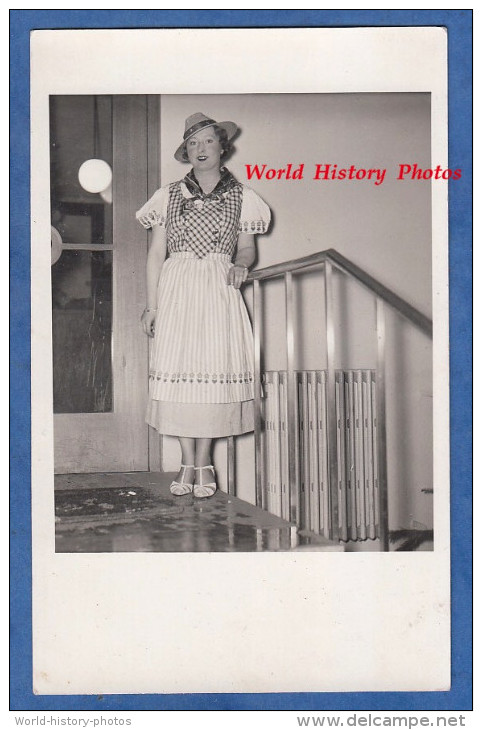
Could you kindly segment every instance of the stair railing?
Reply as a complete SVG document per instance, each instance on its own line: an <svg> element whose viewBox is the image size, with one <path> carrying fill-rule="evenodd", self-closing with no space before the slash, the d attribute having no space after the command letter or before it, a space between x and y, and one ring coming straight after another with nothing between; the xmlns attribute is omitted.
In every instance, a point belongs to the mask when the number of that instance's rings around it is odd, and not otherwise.
<svg viewBox="0 0 482 730"><path fill-rule="evenodd" d="M295 524L300 525L300 491L297 446L295 347L295 322L293 280L293 272L323 267L325 296L325 328L327 359L327 426L328 448L329 504L331 516L330 540L339 540L338 520L337 460L335 386L335 336L333 270L337 269L352 278L376 296L376 332L377 342L376 373L376 394L377 444L380 529L380 548L385 551L389 550L386 415L386 305L400 314L428 337L432 338L432 321L422 313L351 261L332 249L331 249L250 272L247 281L253 283L254 384L255 489L257 506L265 508L264 470L262 442L263 417L262 412L261 335L261 285L264 281L283 276L285 286L287 371L288 377L288 429L290 520ZM234 437L228 437L228 492L235 495L235 452Z"/></svg>

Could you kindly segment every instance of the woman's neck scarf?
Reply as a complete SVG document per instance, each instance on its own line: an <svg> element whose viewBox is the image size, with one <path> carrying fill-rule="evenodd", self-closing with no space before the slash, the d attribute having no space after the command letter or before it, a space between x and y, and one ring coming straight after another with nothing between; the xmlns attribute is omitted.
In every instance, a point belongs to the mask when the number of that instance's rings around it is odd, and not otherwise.
<svg viewBox="0 0 482 730"><path fill-rule="evenodd" d="M183 181L190 194L195 198L203 200L210 199L216 199L221 200L221 196L230 190L234 187L240 184L229 171L228 169L223 167L221 170L221 175L220 179L213 190L209 193L204 193L197 179L193 170L191 169L184 178Z"/></svg>

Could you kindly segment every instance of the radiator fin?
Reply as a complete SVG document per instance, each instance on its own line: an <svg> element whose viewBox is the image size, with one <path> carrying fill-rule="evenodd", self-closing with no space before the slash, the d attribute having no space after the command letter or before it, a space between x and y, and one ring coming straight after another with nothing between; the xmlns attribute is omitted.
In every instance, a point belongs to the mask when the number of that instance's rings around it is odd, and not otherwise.
<svg viewBox="0 0 482 730"><path fill-rule="evenodd" d="M380 535L379 525L375 370L345 370L335 372L336 444L337 462L336 467L338 511L337 533L342 541L374 539ZM329 537L333 527L330 506L327 430L327 373L323 370L313 371L296 371L295 376L297 402L298 480L299 528ZM289 482L288 412L288 373L284 371L267 371L263 377L265 396L263 400L264 421L263 440L265 472L264 477L265 505L271 513L289 520L293 486Z"/></svg>

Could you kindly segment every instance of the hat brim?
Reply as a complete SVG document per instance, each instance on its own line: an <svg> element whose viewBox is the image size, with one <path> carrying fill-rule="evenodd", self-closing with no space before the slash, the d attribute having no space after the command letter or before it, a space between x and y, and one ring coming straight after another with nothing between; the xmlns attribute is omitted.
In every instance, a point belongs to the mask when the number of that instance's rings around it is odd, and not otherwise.
<svg viewBox="0 0 482 730"><path fill-rule="evenodd" d="M235 135L238 130L237 126L234 122L228 121L222 122L216 122L215 125L224 129L227 134L228 140L231 140ZM174 154L175 159L181 162L185 162L183 156L183 152L186 141L197 132L192 132L194 133L190 135L183 141ZM206 129L210 126L214 126L214 124L207 125L202 129Z"/></svg>

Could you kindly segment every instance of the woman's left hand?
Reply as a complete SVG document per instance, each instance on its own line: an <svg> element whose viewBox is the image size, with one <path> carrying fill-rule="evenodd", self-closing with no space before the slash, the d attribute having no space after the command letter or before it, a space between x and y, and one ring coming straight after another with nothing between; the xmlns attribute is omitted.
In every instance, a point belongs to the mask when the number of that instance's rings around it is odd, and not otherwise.
<svg viewBox="0 0 482 730"><path fill-rule="evenodd" d="M228 271L227 280L228 285L233 285L235 289L239 289L246 279L248 275L248 268L242 265L238 265L234 264Z"/></svg>

